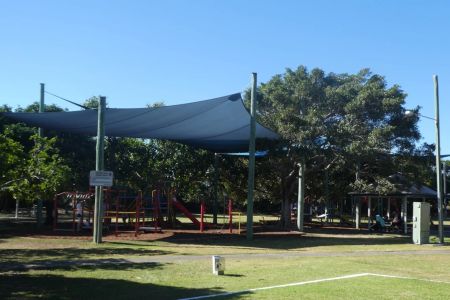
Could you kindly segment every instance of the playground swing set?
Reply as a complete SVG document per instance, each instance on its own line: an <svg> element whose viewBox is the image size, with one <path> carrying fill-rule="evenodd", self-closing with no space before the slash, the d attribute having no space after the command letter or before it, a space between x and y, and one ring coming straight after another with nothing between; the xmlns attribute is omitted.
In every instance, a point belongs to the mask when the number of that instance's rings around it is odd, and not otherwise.
<svg viewBox="0 0 450 300"><path fill-rule="evenodd" d="M175 210L180 212L191 221L200 232L210 229L218 228L218 226L206 221L206 204L202 200L200 204L200 214L199 219L183 205L176 197L173 189L158 188L152 191L150 196L144 196L141 190L135 195L128 195L126 191L109 188L104 188L103 218L103 229L107 231L113 230L116 237L120 233L134 233L135 237L144 232L150 232L155 233L162 232L163 228L173 228L181 224L177 218ZM71 231L75 233L84 230L92 230L93 221L94 191L84 192L62 192L54 196L53 213L53 231ZM233 215L238 215L238 230L240 234L240 213L233 213L232 199L229 199L226 208L224 204L224 214L221 230L228 224L228 233L233 233ZM229 213L225 216L225 210Z"/></svg>

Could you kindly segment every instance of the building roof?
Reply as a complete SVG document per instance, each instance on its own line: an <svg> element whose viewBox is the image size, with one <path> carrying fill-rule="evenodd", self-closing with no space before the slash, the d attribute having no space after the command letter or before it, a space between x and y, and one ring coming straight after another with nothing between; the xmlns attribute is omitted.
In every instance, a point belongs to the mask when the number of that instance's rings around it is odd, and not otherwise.
<svg viewBox="0 0 450 300"><path fill-rule="evenodd" d="M396 197L404 196L422 198L424 197L429 198L433 198L437 197L436 191L427 186L423 184L412 183L405 178L405 176L399 173L397 173L388 177L389 182L394 185L394 189L390 192L383 196L398 196ZM351 192L348 194L355 196L380 196L380 194L372 192Z"/></svg>

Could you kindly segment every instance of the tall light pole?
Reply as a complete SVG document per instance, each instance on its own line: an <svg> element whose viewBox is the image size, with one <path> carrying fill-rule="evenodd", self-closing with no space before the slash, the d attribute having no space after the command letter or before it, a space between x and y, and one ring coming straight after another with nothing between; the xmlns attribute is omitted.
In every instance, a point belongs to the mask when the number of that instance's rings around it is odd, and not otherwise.
<svg viewBox="0 0 450 300"><path fill-rule="evenodd" d="M40 195L37 204L36 216L37 224L38 229L42 226L43 222L43 202L42 195ZM41 113L45 112L45 84L41 82L40 87L40 96L39 109L39 113ZM38 130L38 134L40 138L44 138L44 133L43 128L40 127Z"/></svg>
<svg viewBox="0 0 450 300"><path fill-rule="evenodd" d="M300 232L304 231L304 204L305 182L305 162L303 158L300 163L298 163L299 170L298 175L298 193L297 214L297 227Z"/></svg>
<svg viewBox="0 0 450 300"><path fill-rule="evenodd" d="M433 74L434 85L435 105L435 117L433 118L429 117L419 114L421 117L433 120L435 124L436 160L436 169L437 191L438 220L438 227L439 243L442 244L444 243L443 220L443 197L444 199L443 190L441 161L440 146L440 133L439 110L439 99L438 76ZM411 116L418 113L411 111L406 111L405 114L407 116Z"/></svg>
<svg viewBox="0 0 450 300"><path fill-rule="evenodd" d="M255 146L256 124L255 117L256 119L256 102L257 77L257 73L252 73L251 103L250 108L250 131L249 154L248 177L248 184L247 207L246 237L248 241L253 239L253 206L254 188L255 166Z"/></svg>
<svg viewBox="0 0 450 300"><path fill-rule="evenodd" d="M98 119L96 149L96 171L104 171L104 139L105 135L104 128L104 115L106 107L106 97L100 96L98 107ZM103 186L96 186L95 189L94 217L93 236L93 241L96 245L102 243L103 216Z"/></svg>
<svg viewBox="0 0 450 300"><path fill-rule="evenodd" d="M441 168L440 145L440 134L439 111L439 96L438 79L438 75L433 76L434 81L435 103L435 117L436 139L436 166L437 188L438 215L439 221L438 227L439 235L439 241L442 245L444 243L443 226L443 206L442 204L443 200L443 196L442 173Z"/></svg>

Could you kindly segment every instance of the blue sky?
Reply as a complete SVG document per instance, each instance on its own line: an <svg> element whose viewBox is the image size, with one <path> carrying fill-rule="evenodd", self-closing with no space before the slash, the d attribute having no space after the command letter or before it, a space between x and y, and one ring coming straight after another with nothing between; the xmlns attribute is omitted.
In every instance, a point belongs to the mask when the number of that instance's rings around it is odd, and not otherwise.
<svg viewBox="0 0 450 300"><path fill-rule="evenodd" d="M0 104L25 106L39 98L39 83L45 83L48 91L78 102L95 95L106 95L110 107L141 107L157 101L163 101L168 104L196 101L241 91L250 85L250 72L257 72L259 81L266 82L275 74L283 73L285 69L304 65L310 68L319 67L327 72L352 73L367 67L375 73L385 76L389 84L399 84L408 94L407 107L422 106L423 115L434 116L433 74L438 74L440 79L442 153L450 153L449 129L450 101L450 1L379 0L337 1L252 1L248 0L132 1L46 1L0 0ZM434 123L424 118L419 124L425 142L434 143ZM73 110L77 108L47 95L46 103L54 103Z"/></svg>

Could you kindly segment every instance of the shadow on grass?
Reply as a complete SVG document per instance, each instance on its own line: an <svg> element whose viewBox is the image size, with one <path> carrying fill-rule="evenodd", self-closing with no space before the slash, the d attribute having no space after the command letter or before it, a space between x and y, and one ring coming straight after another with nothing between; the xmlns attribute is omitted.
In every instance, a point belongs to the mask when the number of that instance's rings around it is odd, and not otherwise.
<svg viewBox="0 0 450 300"><path fill-rule="evenodd" d="M0 276L0 299L34 299L38 298L51 299L175 299L224 292L218 289L173 287L171 286L158 285L153 283L141 283L119 279L72 278L68 277L52 275L9 274Z"/></svg>
<svg viewBox="0 0 450 300"><path fill-rule="evenodd" d="M171 236L159 240L179 245L208 246L218 246L222 247L231 246L235 248L244 248L242 249L254 248L284 250L310 248L324 246L342 246L369 245L373 246L378 245L397 245L410 243L410 238L401 236L357 236L353 236L349 234L338 236L335 234L322 234L319 236L312 236L296 234L274 234L254 235L253 241L248 241L244 235L204 234L204 235L192 233L180 233L176 232Z"/></svg>
<svg viewBox="0 0 450 300"><path fill-rule="evenodd" d="M0 259L4 259L8 257L15 258L19 260L36 258L37 259L42 257L51 258L53 257L59 259L72 259L89 258L99 256L123 255L132 256L141 256L164 255L171 254L172 252L160 250L153 250L142 247L143 248L120 248L116 247L108 248L74 248L49 249L0 249Z"/></svg>
<svg viewBox="0 0 450 300"><path fill-rule="evenodd" d="M141 244L139 245L124 241L112 241L107 243L117 246L119 248L101 249L58 249L46 250L42 250L43 255L58 257L62 259L70 259L114 254L133 255L157 255L172 254L168 252L154 252L137 247L150 245L157 241L162 241L170 243L167 248L179 245L187 247L206 246L231 246L236 249L243 248L285 250L317 247L324 246L385 245L410 244L410 237L394 235L386 235L380 236L375 233L369 234L368 230L357 230L352 228L334 227L313 227L307 230L309 234L303 234L295 232L274 232L278 228L263 228L255 227L254 240L250 241L246 240L245 233L240 235L232 234L214 233L217 231L211 230L203 234L196 230L188 231L176 231L170 236L165 235L160 237L153 236L146 241L145 235L140 235L138 239L148 245ZM48 236L60 236L65 234L48 231L37 231L31 223L20 224L13 224L14 230L10 231L2 229L0 223L0 237L6 238L16 236L31 236L36 234ZM34 254L31 249L29 253L32 257L40 254ZM270 230L265 232L258 232L261 230ZM135 248L133 249L125 248L128 246ZM28 259L25 251L24 258ZM68 237L74 234L68 233ZM2 254L0 250L0 260Z"/></svg>
<svg viewBox="0 0 450 300"><path fill-rule="evenodd" d="M89 248L85 249L69 248L63 248L61 249L0 249L0 270L21 270L41 268L53 268L57 267L70 268L87 268L96 262L104 268L110 263L113 270L115 264L120 264L129 263L127 260L119 258L112 258L113 255L138 256L166 255L173 253L168 251L153 250L138 248ZM29 267L33 265L38 267Z"/></svg>
<svg viewBox="0 0 450 300"><path fill-rule="evenodd" d="M240 274L225 274L221 276L230 277L244 277L244 275Z"/></svg>
<svg viewBox="0 0 450 300"><path fill-rule="evenodd" d="M4 219L0 219L0 238L9 238L19 236L36 234L39 231L36 227L36 222L31 219L20 219L6 218Z"/></svg>
<svg viewBox="0 0 450 300"><path fill-rule="evenodd" d="M150 262L134 263L124 259L97 259L93 260L60 261L35 261L27 263L23 262L4 262L0 263L0 272L9 272L13 271L23 272L33 270L52 270L73 271L82 270L86 271L113 270L123 271L130 270L147 270L157 268L161 266L161 263Z"/></svg>

